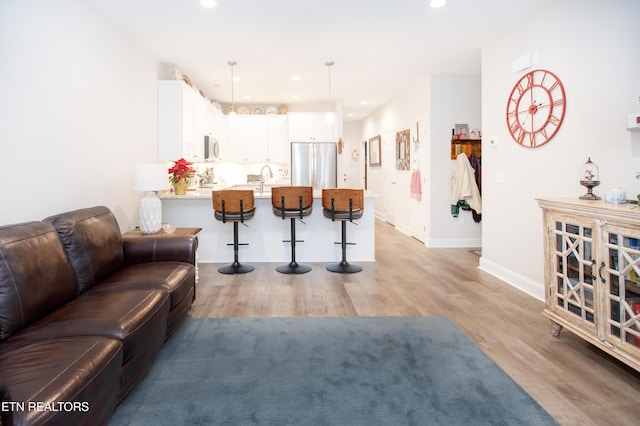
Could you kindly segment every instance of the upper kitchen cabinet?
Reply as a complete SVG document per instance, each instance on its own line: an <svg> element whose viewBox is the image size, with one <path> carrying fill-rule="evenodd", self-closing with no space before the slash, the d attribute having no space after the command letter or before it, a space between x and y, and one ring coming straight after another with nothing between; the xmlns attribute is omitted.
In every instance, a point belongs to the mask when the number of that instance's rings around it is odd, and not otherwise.
<svg viewBox="0 0 640 426"><path fill-rule="evenodd" d="M288 120L289 140L293 142L333 142L337 140L335 123L328 123L325 113L288 113Z"/></svg>
<svg viewBox="0 0 640 426"><path fill-rule="evenodd" d="M223 114L191 87L182 81L172 80L163 80L158 82L158 161L165 161L169 160L173 161L182 157L190 161L205 161L205 150L205 144L214 140L220 140L223 133L220 128L222 121L219 117Z"/></svg>
<svg viewBox="0 0 640 426"><path fill-rule="evenodd" d="M267 121L267 161L277 163L289 163L289 148L288 121L287 116L283 115L270 115L265 116Z"/></svg>
<svg viewBox="0 0 640 426"><path fill-rule="evenodd" d="M287 137L287 117L278 115L239 115L234 118L229 118L228 123L229 151L229 160L244 163L262 163L266 162L283 163L288 162Z"/></svg>

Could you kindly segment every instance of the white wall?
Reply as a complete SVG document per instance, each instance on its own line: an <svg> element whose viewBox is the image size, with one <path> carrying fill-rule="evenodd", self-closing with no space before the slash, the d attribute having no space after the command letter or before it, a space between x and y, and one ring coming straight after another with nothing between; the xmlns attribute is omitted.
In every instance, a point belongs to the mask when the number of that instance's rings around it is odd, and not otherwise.
<svg viewBox="0 0 640 426"><path fill-rule="evenodd" d="M451 130L456 123L467 123L470 128L481 128L481 81L479 75L435 75L426 76L379 110L364 119L361 123L362 141L381 134L383 140L382 167L369 167L369 189L382 195L376 202L376 216L392 223L401 231L414 236L432 247L475 247L481 245L482 224L474 222L471 213L462 211L457 219L451 215L450 200L450 183L455 161L450 159ZM394 164L394 150L395 132L410 128L412 139L417 137L416 122L420 122L419 145L411 144L411 169L419 169L422 185L422 197L419 201L410 197L411 171L396 171ZM385 142L390 145L385 149Z"/></svg>
<svg viewBox="0 0 640 426"><path fill-rule="evenodd" d="M481 79L479 75L433 75L431 79L429 97L431 106L430 147L428 156L430 197L428 217L430 234L426 244L431 247L477 247L481 245L482 229L482 221L478 223L474 222L471 212L461 210L458 217L454 218L451 213L450 200L451 177L455 166L455 161L451 159L451 139L453 126L458 123L469 124L469 129L481 128ZM482 220L486 217L483 213Z"/></svg>
<svg viewBox="0 0 640 426"><path fill-rule="evenodd" d="M409 128L412 140L417 137L416 128L416 122L426 119L428 104L427 95L424 88L427 83L423 80L410 87L385 106L361 121L360 140L364 141L380 135L382 139L381 156L381 167L368 167L368 189L380 195L376 202L376 216L393 224L401 231L410 234L415 234L411 221L411 209L424 209L424 201L418 203L410 198L410 185L411 171L395 170L395 133ZM415 144L411 143L410 154L411 168L424 166L424 162L416 160L426 152L415 149Z"/></svg>
<svg viewBox="0 0 640 426"><path fill-rule="evenodd" d="M481 267L542 300L544 275L542 214L534 198L541 196L578 197L587 191L578 184L580 167L589 157L600 166L601 186L594 191L602 196L607 187L626 187L628 199L640 192L640 184L634 177L636 171L640 171L640 134L626 131L628 113L640 111L640 55L638 55L640 4L637 0L617 0L606 2L591 0L563 0L552 4L543 12L518 25L517 29L482 49L482 125L484 141L494 137L500 144L495 148L483 146L483 252ZM556 136L547 144L535 149L522 148L512 140L507 130L505 113L507 98L518 79L529 70L515 73L511 70L512 60L527 52L538 52L539 61L531 69L546 69L555 73L564 83L567 101L565 119ZM505 184L496 183L497 173L505 173Z"/></svg>
<svg viewBox="0 0 640 426"><path fill-rule="evenodd" d="M3 189L3 207L0 211L0 225L41 219L49 215L73 209L104 204L114 211L123 231L133 228L137 223L139 194L131 190L133 171L136 163L156 160L156 61L84 2L71 0L1 0L0 5L0 118L0 157L2 161Z"/></svg>
<svg viewBox="0 0 640 426"><path fill-rule="evenodd" d="M355 188L364 188L364 167L365 159L363 139L361 139L359 122L343 122L343 133L342 137L345 145L343 152L343 162L345 163L346 183L339 180L338 184L344 183L344 186ZM354 148L357 152L357 159L352 156Z"/></svg>

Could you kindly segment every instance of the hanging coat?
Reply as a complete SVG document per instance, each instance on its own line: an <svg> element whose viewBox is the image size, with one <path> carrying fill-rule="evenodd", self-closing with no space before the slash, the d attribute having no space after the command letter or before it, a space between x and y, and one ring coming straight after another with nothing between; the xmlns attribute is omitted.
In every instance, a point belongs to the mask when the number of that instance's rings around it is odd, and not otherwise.
<svg viewBox="0 0 640 426"><path fill-rule="evenodd" d="M471 165L465 153L460 153L456 159L456 164L451 181L451 191L450 196L451 212L454 217L458 216L460 205L466 204L478 214L482 214L482 205L480 192L475 179L475 171Z"/></svg>

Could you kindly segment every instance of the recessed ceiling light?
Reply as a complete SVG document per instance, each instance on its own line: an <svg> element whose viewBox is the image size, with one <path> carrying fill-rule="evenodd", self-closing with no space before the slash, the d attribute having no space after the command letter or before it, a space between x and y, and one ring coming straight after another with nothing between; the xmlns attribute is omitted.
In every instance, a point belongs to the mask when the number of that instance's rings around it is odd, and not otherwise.
<svg viewBox="0 0 640 426"><path fill-rule="evenodd" d="M361 101L360 104L362 105L366 105L369 103L366 101Z"/></svg>
<svg viewBox="0 0 640 426"><path fill-rule="evenodd" d="M245 100L248 100L252 97L250 95L246 95L243 97Z"/></svg>
<svg viewBox="0 0 640 426"><path fill-rule="evenodd" d="M300 99L299 98L299 96L297 95L293 95L290 97L294 100Z"/></svg>
<svg viewBox="0 0 640 426"><path fill-rule="evenodd" d="M432 0L429 2L429 6L433 8L437 8L445 6L447 4L447 0Z"/></svg>
<svg viewBox="0 0 640 426"><path fill-rule="evenodd" d="M300 81L300 76L295 75L291 77L291 80L294 81Z"/></svg>
<svg viewBox="0 0 640 426"><path fill-rule="evenodd" d="M214 8L218 5L217 4L216 0L201 0L200 3L202 7L207 8Z"/></svg>

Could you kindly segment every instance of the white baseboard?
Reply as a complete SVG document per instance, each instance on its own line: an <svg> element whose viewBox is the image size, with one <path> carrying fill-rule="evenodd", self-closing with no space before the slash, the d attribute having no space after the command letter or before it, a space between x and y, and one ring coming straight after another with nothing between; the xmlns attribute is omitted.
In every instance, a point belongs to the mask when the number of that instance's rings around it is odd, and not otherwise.
<svg viewBox="0 0 640 426"><path fill-rule="evenodd" d="M496 263L486 259L485 257L481 257L478 268L483 271L488 273L516 288L539 300L544 301L544 285L521 275Z"/></svg>

